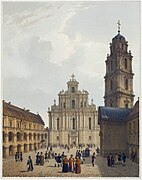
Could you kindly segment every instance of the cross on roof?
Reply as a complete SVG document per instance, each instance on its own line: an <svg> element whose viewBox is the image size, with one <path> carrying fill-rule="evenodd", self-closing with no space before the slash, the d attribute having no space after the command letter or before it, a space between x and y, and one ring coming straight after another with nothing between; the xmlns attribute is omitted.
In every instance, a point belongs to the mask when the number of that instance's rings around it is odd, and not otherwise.
<svg viewBox="0 0 142 180"><path fill-rule="evenodd" d="M75 76L74 74L73 74L71 75L72 79L73 81Z"/></svg>
<svg viewBox="0 0 142 180"><path fill-rule="evenodd" d="M120 29L121 23L120 25L120 21L119 19L117 23L118 25L118 33L120 33Z"/></svg>

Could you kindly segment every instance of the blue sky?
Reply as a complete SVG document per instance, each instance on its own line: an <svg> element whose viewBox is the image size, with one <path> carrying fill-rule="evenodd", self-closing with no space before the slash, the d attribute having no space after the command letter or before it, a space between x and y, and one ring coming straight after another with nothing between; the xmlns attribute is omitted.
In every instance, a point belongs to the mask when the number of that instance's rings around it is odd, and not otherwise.
<svg viewBox="0 0 142 180"><path fill-rule="evenodd" d="M67 82L70 78L71 74L74 73L79 84L79 90L86 89L89 93L89 101L90 103L92 98L97 106L103 105L104 87L105 64L106 56L110 53L109 44L114 36L117 34L117 21L121 20L121 33L126 39L129 45L128 50L132 51L133 59L134 85L135 102L140 95L140 9L140 3L136 1L127 1L117 2L109 1L103 2L99 1L75 2L50 2L2 2L3 12L2 36L3 46L2 58L3 98L7 101L22 108L24 107L36 113L38 111L48 126L47 110L53 103L54 98L58 101L58 94L60 90L67 89Z"/></svg>

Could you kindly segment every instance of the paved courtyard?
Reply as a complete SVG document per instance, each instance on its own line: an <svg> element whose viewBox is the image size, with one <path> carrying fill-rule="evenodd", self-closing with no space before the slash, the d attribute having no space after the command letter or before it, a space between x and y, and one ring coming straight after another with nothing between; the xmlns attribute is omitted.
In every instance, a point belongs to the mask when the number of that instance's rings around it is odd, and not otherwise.
<svg viewBox="0 0 142 180"><path fill-rule="evenodd" d="M118 165L114 167L108 167L107 164L106 158L102 158L101 156L97 156L96 160L96 164L93 168L91 162L91 157L87 158L86 157L83 165L81 165L81 174L76 174L71 172L67 173L62 173L62 168L60 167L54 167L55 163L55 159L50 159L50 162L45 162L44 166L39 166L35 165L35 159L36 153L34 152L30 152L28 153L24 153L23 156L23 162L15 162L14 157L11 157L7 159L3 159L3 177L138 177L139 175L139 170L138 164L135 163L128 159L127 159L125 168L120 165ZM31 155L33 162L34 166L34 170L31 172L27 172L27 164L26 166L27 159L29 155ZM75 155L76 149L74 148L70 150L70 152L64 149L54 148L54 152L61 153L64 151L67 156L70 157L70 153L71 154ZM40 149L37 151L45 153L46 149ZM91 154L96 150L92 149L91 149Z"/></svg>

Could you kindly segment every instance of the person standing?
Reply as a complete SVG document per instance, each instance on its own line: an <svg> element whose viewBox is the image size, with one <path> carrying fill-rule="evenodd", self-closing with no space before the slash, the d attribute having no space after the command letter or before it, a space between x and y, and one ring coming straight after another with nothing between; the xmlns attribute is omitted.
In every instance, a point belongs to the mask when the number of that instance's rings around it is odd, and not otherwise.
<svg viewBox="0 0 142 180"><path fill-rule="evenodd" d="M107 164L110 168L111 164L111 152L110 154L107 158Z"/></svg>
<svg viewBox="0 0 142 180"><path fill-rule="evenodd" d="M62 172L63 172L67 173L69 169L68 166L68 159L66 155L64 155L63 162Z"/></svg>
<svg viewBox="0 0 142 180"><path fill-rule="evenodd" d="M92 156L92 166L94 166L96 159L95 151Z"/></svg>
<svg viewBox="0 0 142 180"><path fill-rule="evenodd" d="M122 159L122 166L125 166L126 158L125 152L124 154L123 152Z"/></svg>
<svg viewBox="0 0 142 180"><path fill-rule="evenodd" d="M15 162L19 161L18 160L18 155L16 151L15 156Z"/></svg>
<svg viewBox="0 0 142 180"><path fill-rule="evenodd" d="M62 166L62 158L60 154L60 152L57 157L58 168L60 166Z"/></svg>
<svg viewBox="0 0 142 180"><path fill-rule="evenodd" d="M39 151L36 156L36 165L39 165L40 163L40 158Z"/></svg>
<svg viewBox="0 0 142 180"><path fill-rule="evenodd" d="M72 153L69 159L69 170L70 172L74 172L74 159Z"/></svg>
<svg viewBox="0 0 142 180"><path fill-rule="evenodd" d="M30 155L27 161L28 168L27 171L33 171L33 165L32 160Z"/></svg>
<svg viewBox="0 0 142 180"><path fill-rule="evenodd" d="M80 174L81 172L81 162L79 158L80 157L76 157L75 168L75 172L76 174Z"/></svg>
<svg viewBox="0 0 142 180"><path fill-rule="evenodd" d="M44 164L44 156L42 152L41 151L40 158L40 165L43 166Z"/></svg>
<svg viewBox="0 0 142 180"><path fill-rule="evenodd" d="M46 150L45 155L45 162L47 162L48 158L48 154Z"/></svg>
<svg viewBox="0 0 142 180"><path fill-rule="evenodd" d="M22 163L23 159L23 156L21 151L20 156L20 160Z"/></svg>

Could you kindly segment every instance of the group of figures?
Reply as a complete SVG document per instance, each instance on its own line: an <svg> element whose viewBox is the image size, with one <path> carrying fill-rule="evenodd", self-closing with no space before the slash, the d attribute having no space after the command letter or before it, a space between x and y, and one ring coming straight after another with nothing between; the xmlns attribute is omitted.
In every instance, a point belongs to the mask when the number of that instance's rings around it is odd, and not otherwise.
<svg viewBox="0 0 142 180"><path fill-rule="evenodd" d="M22 152L16 152L15 155L15 161L18 162L22 162L23 160L23 156Z"/></svg>
<svg viewBox="0 0 142 180"><path fill-rule="evenodd" d="M75 157L74 159L72 153L70 157L69 160L65 154L64 156L62 164L63 162L62 171L63 172L65 173L70 172L75 172L76 174L80 174L81 172L81 159L80 161L79 157Z"/></svg>
<svg viewBox="0 0 142 180"><path fill-rule="evenodd" d="M40 165L43 166L44 164L44 156L42 151L39 155L39 151L36 156L36 165Z"/></svg>
<svg viewBox="0 0 142 180"><path fill-rule="evenodd" d="M107 165L110 167L114 167L116 165L122 164L120 165L125 166L126 160L126 156L124 152L123 155L120 151L119 154L112 155L111 152L107 158Z"/></svg>

